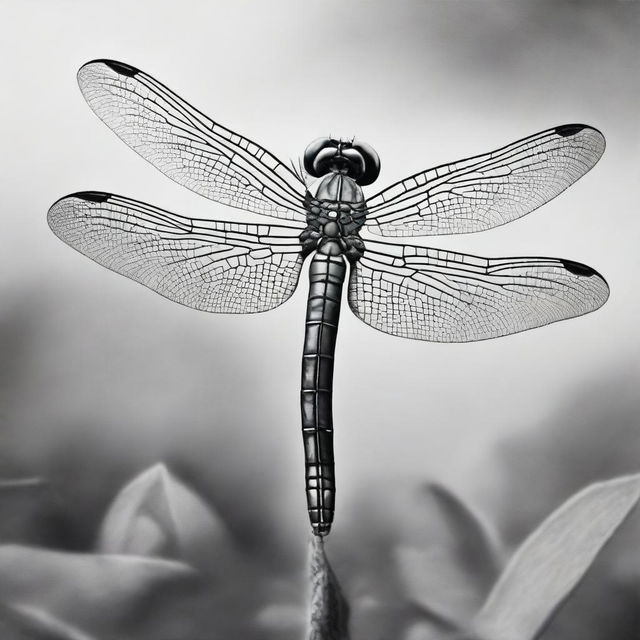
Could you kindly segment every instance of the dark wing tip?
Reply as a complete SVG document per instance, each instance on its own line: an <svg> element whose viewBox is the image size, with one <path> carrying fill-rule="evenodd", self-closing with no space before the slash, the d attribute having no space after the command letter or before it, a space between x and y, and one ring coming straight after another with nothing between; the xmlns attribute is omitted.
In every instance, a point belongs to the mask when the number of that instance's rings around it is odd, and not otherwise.
<svg viewBox="0 0 640 640"><path fill-rule="evenodd" d="M564 124L566 125L561 125L555 128L555 133L563 137L569 137L574 135L580 132L586 128L588 128L587 125L581 124Z"/></svg>
<svg viewBox="0 0 640 640"><path fill-rule="evenodd" d="M129 77L133 77L140 72L140 70L132 66L122 62L108 59L95 59L83 65L80 69L80 71L91 65L98 64L104 64L116 73Z"/></svg>
<svg viewBox="0 0 640 640"><path fill-rule="evenodd" d="M576 123L572 124L566 124L558 126L553 129L554 133L565 138L570 138L584 131L592 148L593 157L591 167L595 164L605 151L606 145L606 140L602 132L596 128L589 125Z"/></svg>
<svg viewBox="0 0 640 640"><path fill-rule="evenodd" d="M85 191L83 192L78 192L67 195L54 202L49 209L47 216L50 224L58 213L58 205L64 201L74 198L90 202L100 203L105 202L110 198L112 194L98 191Z"/></svg>
<svg viewBox="0 0 640 640"><path fill-rule="evenodd" d="M601 131L596 128L589 125L577 123L571 124L566 124L555 127L554 132L559 135L563 137L570 137L575 135L581 132L586 129L594 133L598 136L604 141L604 136Z"/></svg>
<svg viewBox="0 0 640 640"><path fill-rule="evenodd" d="M566 259L562 259L561 262L565 269L570 273L578 277L593 278L600 280L606 289L608 297L609 287L607 281L599 272L585 264Z"/></svg>
<svg viewBox="0 0 640 640"><path fill-rule="evenodd" d="M105 192L95 191L85 191L71 194L66 197L73 197L87 201L92 202L96 202L98 203L107 201L111 195L111 194Z"/></svg>
<svg viewBox="0 0 640 640"><path fill-rule="evenodd" d="M72 198L76 198L90 202L94 202L98 203L107 201L113 194L97 191L84 191L82 192L77 192L70 194L58 199L50 208L50 210L63 201Z"/></svg>
<svg viewBox="0 0 640 640"><path fill-rule="evenodd" d="M587 277L599 276L598 272L588 266L581 263L566 259L562 259L561 261L563 265L568 271L574 275L578 276Z"/></svg>

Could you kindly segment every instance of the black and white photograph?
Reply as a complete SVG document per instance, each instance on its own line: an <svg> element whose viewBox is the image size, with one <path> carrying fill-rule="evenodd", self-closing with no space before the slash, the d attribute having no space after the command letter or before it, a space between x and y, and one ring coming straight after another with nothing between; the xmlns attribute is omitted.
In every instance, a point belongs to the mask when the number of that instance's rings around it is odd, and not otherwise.
<svg viewBox="0 0 640 640"><path fill-rule="evenodd" d="M640 290L635 280L640 267L640 3L636 0L188 0L184 1L0 0L2 88L0 346L0 640L637 640L640 636Z"/></svg>

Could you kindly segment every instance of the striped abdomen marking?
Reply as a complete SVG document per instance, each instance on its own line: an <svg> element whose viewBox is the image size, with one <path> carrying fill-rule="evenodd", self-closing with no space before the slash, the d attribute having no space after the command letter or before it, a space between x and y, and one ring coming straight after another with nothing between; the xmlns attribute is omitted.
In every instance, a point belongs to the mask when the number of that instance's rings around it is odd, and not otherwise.
<svg viewBox="0 0 640 640"><path fill-rule="evenodd" d="M306 490L309 517L315 535L325 535L329 533L333 519L335 498L332 408L332 386L335 348L342 290L346 274L346 264L342 255L327 255L318 251L314 256L310 268L310 286L305 327L305 335L302 368L301 404L303 437L305 450Z"/></svg>

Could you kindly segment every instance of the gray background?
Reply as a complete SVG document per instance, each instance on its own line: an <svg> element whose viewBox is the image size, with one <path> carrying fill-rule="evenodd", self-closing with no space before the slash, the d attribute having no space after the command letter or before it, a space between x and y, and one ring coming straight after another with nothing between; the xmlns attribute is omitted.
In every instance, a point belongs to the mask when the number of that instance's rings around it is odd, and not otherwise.
<svg viewBox="0 0 640 640"><path fill-rule="evenodd" d="M79 548L91 541L99 515L121 482L158 459L164 459L216 505L241 541L268 540L285 556L303 558L308 526L305 511L297 397L307 277L289 302L271 313L248 316L214 316L183 308L93 263L56 240L45 223L46 210L57 198L74 191L96 188L129 196L187 215L248 221L256 218L207 201L170 181L125 146L90 111L76 86L75 71L88 60L107 56L145 69L212 117L263 144L282 159L297 159L311 140L321 135L358 136L375 146L383 161L377 188L430 166L486 151L560 123L585 122L602 129L609 147L595 169L559 198L522 220L482 234L417 241L480 255L544 255L565 257L591 265L608 278L611 300L595 314L498 340L462 345L429 344L393 338L368 328L345 309L338 343L335 388L338 506L332 544L339 548L352 532L369 524L392 531L413 513L400 511L409 490L427 478L442 481L490 513L545 511L584 481L638 468L625 443L636 442L640 298L638 284L640 217L638 209L640 10L634 2L234 2L4 2L0 46L2 78L1 120L2 233L0 239L0 384L3 475L45 475L75 505L66 545ZM572 480L545 494L549 478L567 466L583 469ZM617 439L618 427L627 429L628 441ZM511 521L514 539L523 532Z"/></svg>

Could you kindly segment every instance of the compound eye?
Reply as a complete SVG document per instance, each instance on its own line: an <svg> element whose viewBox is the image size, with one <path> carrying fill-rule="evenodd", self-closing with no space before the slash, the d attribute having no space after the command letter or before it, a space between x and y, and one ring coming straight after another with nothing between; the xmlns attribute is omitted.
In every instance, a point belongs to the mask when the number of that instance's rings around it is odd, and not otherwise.
<svg viewBox="0 0 640 640"><path fill-rule="evenodd" d="M378 178L380 171L380 160L378 154L371 146L364 142L358 140L354 140L351 146L360 153L364 161L364 170L362 173L356 180L359 185L363 186L371 184Z"/></svg>
<svg viewBox="0 0 640 640"><path fill-rule="evenodd" d="M360 180L365 173L367 167L366 166L364 155L358 150L350 147L342 150L342 155L345 159L348 169L348 173L356 182L360 184Z"/></svg>
<svg viewBox="0 0 640 640"><path fill-rule="evenodd" d="M305 170L308 174L314 177L320 177L324 174L319 171L318 164L316 162L321 151L333 149L335 151L338 147L338 142L327 137L321 137L309 144L304 153L303 162Z"/></svg>

